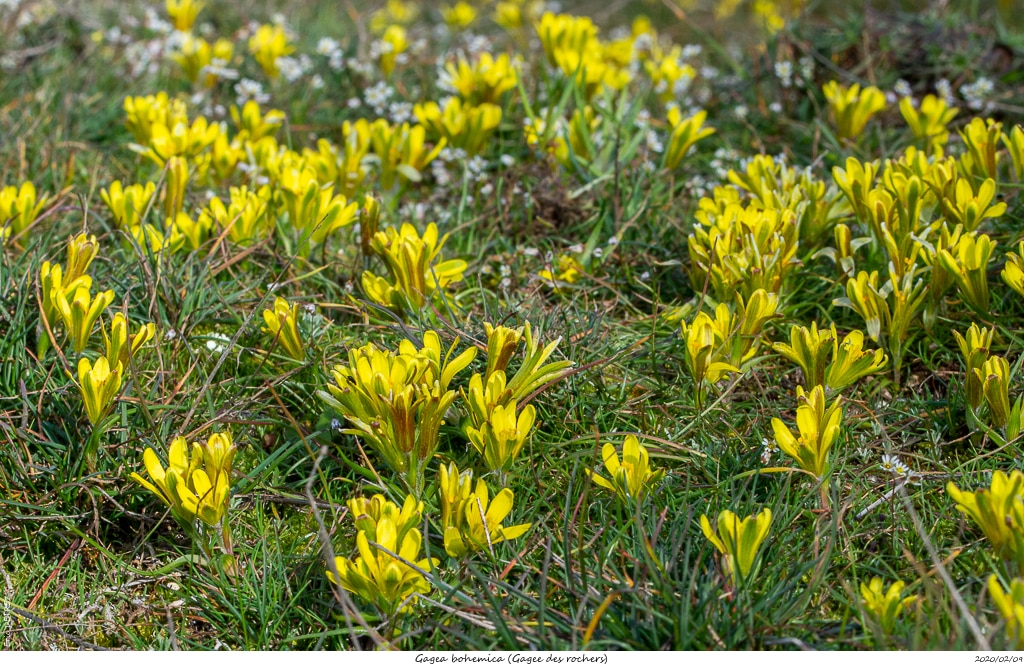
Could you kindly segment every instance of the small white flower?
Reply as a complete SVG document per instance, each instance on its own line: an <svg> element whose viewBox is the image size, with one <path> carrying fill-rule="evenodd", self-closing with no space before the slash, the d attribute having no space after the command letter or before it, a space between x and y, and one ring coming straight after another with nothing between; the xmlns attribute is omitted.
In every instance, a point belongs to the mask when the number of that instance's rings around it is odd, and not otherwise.
<svg viewBox="0 0 1024 667"><path fill-rule="evenodd" d="M521 251L524 255L531 257L536 257L540 255L540 251L536 248L530 247L522 248Z"/></svg>
<svg viewBox="0 0 1024 667"><path fill-rule="evenodd" d="M608 239L607 244L609 246L613 247L618 245L619 244L619 240L617 236L613 236Z"/></svg>
<svg viewBox="0 0 1024 667"><path fill-rule="evenodd" d="M316 49L317 53L328 57L340 50L340 44L335 40L328 37L323 37L318 41Z"/></svg>
<svg viewBox="0 0 1024 667"><path fill-rule="evenodd" d="M568 247L567 250L569 253L579 254L583 253L584 249L583 244L575 244Z"/></svg>
<svg viewBox="0 0 1024 667"><path fill-rule="evenodd" d="M782 112L783 108L781 103L777 101L773 101L775 102L770 103L768 108L770 112L777 114Z"/></svg>
<svg viewBox="0 0 1024 667"><path fill-rule="evenodd" d="M745 105L738 105L733 109L734 113L737 117L741 119L745 119L749 112L749 108Z"/></svg>
<svg viewBox="0 0 1024 667"><path fill-rule="evenodd" d="M899 79L894 86L894 93L901 98L913 96L912 89L909 83L903 79Z"/></svg>
<svg viewBox="0 0 1024 667"><path fill-rule="evenodd" d="M516 161L514 157L507 154L503 154L500 159L500 161L505 167L510 168L515 165Z"/></svg>
<svg viewBox="0 0 1024 667"><path fill-rule="evenodd" d="M882 456L880 466L885 472L895 473L897 466L902 466L903 464L897 456L887 454Z"/></svg>

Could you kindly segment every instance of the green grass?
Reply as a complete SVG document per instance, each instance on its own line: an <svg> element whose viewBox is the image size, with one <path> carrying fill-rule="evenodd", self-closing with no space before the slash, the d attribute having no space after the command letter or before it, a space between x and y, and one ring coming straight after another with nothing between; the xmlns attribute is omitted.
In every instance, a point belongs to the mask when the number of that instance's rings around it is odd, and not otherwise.
<svg viewBox="0 0 1024 667"><path fill-rule="evenodd" d="M487 152L489 195L453 168L453 184L440 187L433 178L384 196L383 224L399 224L416 203L430 207L424 223L447 211L445 256L466 258L470 269L451 297L459 310L410 312L404 322L365 301L357 233L345 229L308 257L291 254L282 234L249 248L224 242L193 252L154 257L115 225L99 194L111 182L157 180L160 171L129 149L122 99L163 90L188 98L189 85L165 58L150 75L126 76L137 53L91 36L125 15L142 18L142 7L94 1L42 15L20 30L22 41L0 49L0 179L3 186L28 180L55 198L47 217L0 253L0 633L6 650L57 647L307 649L373 648L388 639L406 649L971 649L1007 646L999 615L984 586L989 573L1009 573L944 491L950 479L964 490L988 485L988 472L1020 466L1019 441L1000 447L971 429L965 417L962 362L951 332L964 330L975 318L954 296L932 332L916 327L899 388L888 375L870 376L848 389L843 431L834 453L826 511L808 475L758 473L774 416L793 424L799 370L765 346L760 362L712 390L703 410L696 410L678 323L666 320L667 309L703 300L690 281L687 241L697 207L694 177L714 184L739 163L714 151L779 154L823 179L850 154L865 159L893 157L912 141L894 104L873 122L855 147L835 142L819 87L826 80L872 82L887 90L903 77L922 95L941 77L962 85L979 66L997 85L995 114L1007 129L1021 120L1021 84L987 57L996 44L1008 44L1018 65L1020 36L992 10L967 2L950 22L928 13L913 24L902 13L884 15L913 33L879 33L863 11L827 18L819 6L775 36L746 43L758 31L696 10L697 24L677 20L667 4L636 2L610 16L588 3L565 3L565 11L598 17L604 35L643 12L677 44L702 43L700 62L720 69L705 108L717 133L697 147L673 176L644 168L645 141L633 124L642 108L660 123L665 111L648 84L596 100L620 133L592 162L570 170L530 150L522 140L523 92L533 107L580 104L580 91L537 66L536 48L523 51L531 73L505 103L505 116ZM538 425L510 478L516 505L506 524L532 523L526 536L460 562L444 554L433 476L443 460L484 472L451 413L428 476L423 551L442 563L430 576L433 591L396 619L382 620L369 604L330 585L325 555L354 556L355 530L345 502L378 492L401 503L401 481L365 443L331 425L338 416L317 397L350 349L370 342L390 347L436 328L446 344L485 346L484 321L518 326L527 321L548 341L561 337L556 358L574 361L574 371L534 398ZM41 262L64 262L67 236L86 228L99 237L100 253L90 270L95 289L112 289L131 323L155 322L157 338L134 359L92 472L82 465L89 434L69 345L37 358ZM317 136L339 143L341 122L373 114L346 105L368 85L349 69L336 74L314 50L320 36L337 37L350 59L366 58L369 8L327 2L263 3L257 8L226 0L203 12L217 35L232 36L246 20L284 11L326 85L268 83L237 39L241 75L260 81L289 120L277 138L298 151ZM239 446L230 509L236 565L233 573L203 555L160 503L132 479L148 446L164 457L174 435L203 440L214 430L229 430ZM790 324L835 321L841 332L864 326L855 312L831 304L844 293L831 263L803 247L779 317L769 325L768 339L787 340ZM727 508L745 517L768 506L775 515L755 579L734 591L698 521ZM637 433L667 476L643 505L628 510L588 478L601 467L601 445ZM1001 188L1010 210L984 227L1000 244L990 272L997 350L1019 371L1023 307L995 270L1021 233L1019 182ZM917 599L886 637L864 622L858 585L874 576L904 580ZM262 313L279 294L316 308L301 324L308 360L291 364L262 328ZM398 73L396 100L438 100L434 60L458 39L433 36L431 13L414 29L429 39L425 52ZM533 276L574 243L585 270L579 282L555 292ZM781 88L771 63L812 56L817 77L809 89ZM878 467L882 454L897 454L921 476L904 487ZM917 52L915 39L935 34L957 37L943 53ZM234 104L230 82L209 93L212 104ZM187 207L196 213L206 204L205 187L192 186ZM483 19L497 52L513 46L494 25ZM483 351L455 385L485 367ZM784 454L774 454L770 466L790 466ZM124 27L131 40L150 32ZM956 128L975 114L963 107ZM882 261L864 252L864 266Z"/></svg>

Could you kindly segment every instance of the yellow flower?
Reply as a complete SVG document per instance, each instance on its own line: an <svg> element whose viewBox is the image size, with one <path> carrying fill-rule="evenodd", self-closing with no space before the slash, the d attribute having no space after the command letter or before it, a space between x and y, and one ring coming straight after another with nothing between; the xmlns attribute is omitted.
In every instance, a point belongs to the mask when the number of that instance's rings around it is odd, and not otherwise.
<svg viewBox="0 0 1024 667"><path fill-rule="evenodd" d="M478 428L468 427L466 432L472 445L484 458L486 464L491 471L506 473L511 469L533 428L536 416L536 411L533 405L527 405L517 417L517 403L513 400L504 405L497 405L491 411L487 420Z"/></svg>
<svg viewBox="0 0 1024 667"><path fill-rule="evenodd" d="M1024 571L1024 493L1024 474L1014 469L1009 475L997 469L992 475L990 489L980 489L974 492L961 491L952 481L947 484L947 492L956 504L956 508L973 519L990 543L996 555L1003 560L1013 562L1020 571Z"/></svg>
<svg viewBox="0 0 1024 667"><path fill-rule="evenodd" d="M623 504L641 503L645 497L664 476L666 471L659 469L651 469L647 450L634 435L627 435L624 441L621 462L613 444L607 443L603 446L602 453L605 468L611 480L586 470L596 484L614 492Z"/></svg>
<svg viewBox="0 0 1024 667"><path fill-rule="evenodd" d="M531 527L529 523L506 527L501 524L513 508L514 496L511 490L504 488L490 500L486 483L481 479L477 480L475 490L469 492L471 477L467 476L457 489L447 489L456 493L456 502L444 509L448 497L442 481L442 514L449 516L449 523L444 526L445 551L452 557L459 558L476 551L487 550L493 553L493 545L520 537ZM441 469L447 483L451 485L453 477L458 480L458 470L453 463L449 470Z"/></svg>
<svg viewBox="0 0 1024 667"><path fill-rule="evenodd" d="M981 327L972 322L965 336L954 330L953 334L957 342L965 364L966 386L965 392L968 404L973 410L977 410L980 406L984 397L983 385L985 376L980 372L989 357L995 330Z"/></svg>
<svg viewBox="0 0 1024 667"><path fill-rule="evenodd" d="M121 362L117 361L115 366L111 368L106 357L100 356L94 366L87 358L83 357L79 360L78 371L79 381L87 416L91 424L95 426L99 424L118 394L121 386L122 366Z"/></svg>
<svg viewBox="0 0 1024 667"><path fill-rule="evenodd" d="M385 31L381 39L382 47L380 50L380 66L386 78L390 76L397 62L398 56L405 53L409 49L409 44L405 28L399 25L389 25Z"/></svg>
<svg viewBox="0 0 1024 667"><path fill-rule="evenodd" d="M1006 254L1006 263L1002 272L1001 276L1006 284L1023 297L1024 297L1024 241L1021 241L1017 253L1010 252Z"/></svg>
<svg viewBox="0 0 1024 667"><path fill-rule="evenodd" d="M236 105L231 106L230 113L235 125L238 129L240 134L245 132L245 139L255 142L269 136L274 136L285 120L285 113L279 110L270 110L265 114L261 114L259 104L253 100L248 100L240 111Z"/></svg>
<svg viewBox="0 0 1024 667"><path fill-rule="evenodd" d="M975 194L969 178L958 178L956 181L953 200L947 197L943 201L943 211L948 219L949 226L962 225L967 232L974 232L984 219L999 217L1005 213L1007 206L1005 202L992 203L996 195L996 182L990 178L983 181Z"/></svg>
<svg viewBox="0 0 1024 667"><path fill-rule="evenodd" d="M770 531L772 512L768 507L759 513L741 520L737 515L727 509L720 512L717 518L717 532L713 530L707 516L702 514L700 520L701 528L704 535L725 558L726 566L735 586L741 585L751 576L760 547Z"/></svg>
<svg viewBox="0 0 1024 667"><path fill-rule="evenodd" d="M420 525L424 506L423 502L418 500L412 495L407 495L401 508L379 493L369 499L361 497L350 499L347 504L357 529L366 533L368 540L377 542L377 526L383 521L388 520L393 524L397 532L397 539L400 544L407 533Z"/></svg>
<svg viewBox="0 0 1024 667"><path fill-rule="evenodd" d="M812 322L811 328L795 326L790 329L790 344L778 343L772 344L775 350L801 367L806 386L824 385L830 391L840 391L862 377L881 371L888 362L883 350L867 351L863 350L864 334L858 330L851 331L840 344L834 323L828 330L818 330L816 322Z"/></svg>
<svg viewBox="0 0 1024 667"><path fill-rule="evenodd" d="M440 297L441 292L450 284L461 280L467 265L463 260L441 260L441 249L449 236L439 238L436 224L430 223L421 237L412 224L404 223L399 230L390 227L375 234L371 242L371 248L386 264L391 281L380 278L366 270L362 276L362 285L368 297L375 302L404 312L421 310L428 301Z"/></svg>
<svg viewBox="0 0 1024 667"><path fill-rule="evenodd" d="M988 590L1005 623L1005 631L1010 643L1010 647L1016 650L1024 650L1024 579L1015 578L1011 581L1009 590L1004 591L996 574L992 574L988 581Z"/></svg>
<svg viewBox="0 0 1024 667"><path fill-rule="evenodd" d="M98 294L93 298L88 284L79 283L69 299L64 290L56 290L52 297L57 311L61 316L66 330L71 338L74 352L82 352L87 345L95 322L114 299L114 292L110 290Z"/></svg>
<svg viewBox="0 0 1024 667"><path fill-rule="evenodd" d="M31 224L36 220L42 209L48 201L48 197L37 197L36 187L30 182L24 182L19 187L11 186L0 188L0 242L5 241L11 235L18 236Z"/></svg>
<svg viewBox="0 0 1024 667"><path fill-rule="evenodd" d="M941 154L942 147L947 143L949 136L947 125L957 114L959 110L955 107L949 107L945 100L934 95L929 94L924 97L916 109L910 96L902 98L899 105L900 111L917 140L924 142L928 155L934 155Z"/></svg>
<svg viewBox="0 0 1024 667"><path fill-rule="evenodd" d="M999 141L1002 135L1001 131L1002 125L990 118L986 120L975 116L959 133L968 150L960 158L961 173L981 179L998 179Z"/></svg>
<svg viewBox="0 0 1024 667"><path fill-rule="evenodd" d="M956 255L946 249L938 251L938 261L957 283L961 296L966 303L980 313L988 313L990 303L987 270L988 263L996 243L984 234L977 235L972 234L961 236L955 249Z"/></svg>
<svg viewBox="0 0 1024 667"><path fill-rule="evenodd" d="M176 30L183 33L189 32L192 28L200 11L204 8L205 3L197 0L165 0L166 10L171 19Z"/></svg>
<svg viewBox="0 0 1024 667"><path fill-rule="evenodd" d="M230 188L230 198L227 205L218 197L213 197L208 204L206 209L200 213L198 224L210 229L215 222L221 228L229 229L228 237L235 243L245 245L261 240L269 235L273 227L274 217L267 214L270 191L269 186L264 186L257 190L251 190L244 186Z"/></svg>
<svg viewBox="0 0 1024 667"><path fill-rule="evenodd" d="M435 559L419 560L422 538L419 530L411 529L399 540L395 524L390 518L383 518L376 526L375 543L381 547L370 546L366 531L359 530L356 543L359 556L354 561L343 557L335 557L336 578L333 571L328 570L327 575L331 582L375 605L382 614L389 617L399 612L408 612L411 605L406 601L413 595L430 593L431 586L420 571L431 571L439 562Z"/></svg>
<svg viewBox="0 0 1024 667"><path fill-rule="evenodd" d="M446 5L441 8L441 12L445 23L449 28L456 30L463 30L473 23L476 18L477 13L473 6L463 0L461 0L453 5Z"/></svg>
<svg viewBox="0 0 1024 667"><path fill-rule="evenodd" d="M460 54L456 62L448 62L445 66L445 83L451 86L467 105L476 105L484 103L497 104L504 93L515 88L517 84L518 74L516 68L508 54L501 54L496 57L485 51L479 55L471 62Z"/></svg>
<svg viewBox="0 0 1024 667"><path fill-rule="evenodd" d="M871 86L862 89L858 83L849 87L843 86L835 81L830 81L822 88L832 117L837 129L837 137L842 140L856 139L863 131L865 126L872 116L885 108L885 96L878 88Z"/></svg>
<svg viewBox="0 0 1024 667"><path fill-rule="evenodd" d="M156 188L156 184L151 182L144 184L134 184L126 187L119 181L113 181L108 189L101 189L101 197L113 215L116 223L120 227L130 229L139 225L148 208Z"/></svg>
<svg viewBox="0 0 1024 667"><path fill-rule="evenodd" d="M59 293L66 301L71 298L80 286L84 286L87 290L91 288L92 280L90 276L84 275L69 281L63 274L61 265L44 261L41 267L40 274L40 284L42 296L41 311L51 328L56 325L60 314L57 302Z"/></svg>
<svg viewBox="0 0 1024 667"><path fill-rule="evenodd" d="M110 328L110 335L103 329L103 334L106 353L106 358L120 363L123 368L127 369L131 367L130 360L138 351L144 345L154 337L156 328L154 323L148 323L141 326L136 334L129 336L128 323L123 313L117 311L112 318Z"/></svg>
<svg viewBox="0 0 1024 667"><path fill-rule="evenodd" d="M668 113L668 121L672 128L664 155L663 162L663 167L670 170L675 169L682 161L692 147L700 140L715 133L715 129L703 126L707 116L706 111L701 111L686 119L682 119L682 114L678 107L672 107Z"/></svg>
<svg viewBox="0 0 1024 667"><path fill-rule="evenodd" d="M225 67L232 59L234 52L234 46L232 42L226 39L219 39L212 45L201 37L195 37L189 33L184 34L177 48L169 54L169 58L179 65L185 75L194 86L202 79L202 85L208 88L216 84L219 79L219 75L209 70L215 59L221 67Z"/></svg>
<svg viewBox="0 0 1024 667"><path fill-rule="evenodd" d="M916 595L902 597L902 592L905 586L904 582L899 580L893 583L883 592L884 585L881 577L873 577L869 585L862 582L860 588L862 603L867 614L881 629L886 634L892 634L897 617L917 599Z"/></svg>
<svg viewBox="0 0 1024 667"><path fill-rule="evenodd" d="M230 476L235 449L229 433L213 434L205 444L193 442L190 457L186 440L180 436L174 439L169 449L168 464L166 470L152 448L146 448L143 459L150 481L133 472L131 478L156 495L170 508L175 519L190 527L198 517L204 524L212 527L220 523L228 507L230 487Z"/></svg>
<svg viewBox="0 0 1024 667"><path fill-rule="evenodd" d="M484 328L487 339L487 366L484 377L489 378L497 371L505 371L523 336L523 326L515 329L499 325L495 327L490 323L484 322Z"/></svg>
<svg viewBox="0 0 1024 667"><path fill-rule="evenodd" d="M843 412L841 406L841 397L836 397L830 406L826 404L823 386L817 385L807 395L802 387L797 386L797 427L800 435L795 437L788 427L778 418L772 418L772 426L777 444L786 454L793 458L802 469L821 479L825 477L828 467L828 453L839 437Z"/></svg>
<svg viewBox="0 0 1024 667"><path fill-rule="evenodd" d="M403 182L419 182L425 169L440 153L446 145L446 140L442 139L429 151L426 146L426 128L421 125L410 126L409 122L401 125L391 125L385 119L379 118L367 127L369 145L378 162L380 169L380 182L382 190L391 190L399 179ZM352 128L358 130L358 125Z"/></svg>
<svg viewBox="0 0 1024 667"><path fill-rule="evenodd" d="M98 243L95 235L88 235L82 233L69 239L67 251L68 263L68 271L63 280L73 282L78 278L85 275L90 265L98 253Z"/></svg>
<svg viewBox="0 0 1024 667"><path fill-rule="evenodd" d="M443 109L435 102L414 105L414 113L418 121L431 130L436 135L444 138L449 146L463 149L470 156L478 155L484 150L491 136L500 123L502 115L501 108L494 104L485 103L475 106L464 104L459 97L450 97Z"/></svg>
<svg viewBox="0 0 1024 667"><path fill-rule="evenodd" d="M418 497L422 495L425 467L437 450L439 430L457 393L447 387L456 374L466 367L475 356L476 348L471 348L459 355L454 355L457 340L442 361L440 343L437 333L429 330L424 336L424 347L418 348L405 340L397 352L381 350L372 344L349 351L349 365L336 365L333 370L334 384L328 384L329 392L317 391L322 400L343 415L353 428L348 432L361 436L403 478L410 492Z"/></svg>
<svg viewBox="0 0 1024 667"><path fill-rule="evenodd" d="M263 311L263 317L267 325L262 331L272 336L275 343L280 345L291 358L300 362L305 359L305 351L302 339L298 329L297 322L299 315L299 307L298 303L290 304L282 297L276 297L273 309L267 309Z"/></svg>
<svg viewBox="0 0 1024 667"><path fill-rule="evenodd" d="M723 350L726 340L732 335L732 317L726 304L719 304L714 320L703 310L696 315L692 324L688 325L685 321L681 321L681 328L686 347L686 363L694 384L698 405L702 403L705 390L707 384L714 385L729 373L741 370L730 363Z"/></svg>
<svg viewBox="0 0 1024 667"><path fill-rule="evenodd" d="M294 46L289 43L288 37L283 27L279 25L260 25L248 42L249 50L268 78L274 81L279 75L277 60L281 57L289 55L294 51Z"/></svg>

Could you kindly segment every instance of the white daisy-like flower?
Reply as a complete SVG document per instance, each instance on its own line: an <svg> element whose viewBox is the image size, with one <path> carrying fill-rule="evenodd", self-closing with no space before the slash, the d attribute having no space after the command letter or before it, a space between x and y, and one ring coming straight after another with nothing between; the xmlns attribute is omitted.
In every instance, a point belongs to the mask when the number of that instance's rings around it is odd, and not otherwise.
<svg viewBox="0 0 1024 667"><path fill-rule="evenodd" d="M880 467L885 471L895 474L896 468L903 465L899 458L896 456L886 454L882 456Z"/></svg>

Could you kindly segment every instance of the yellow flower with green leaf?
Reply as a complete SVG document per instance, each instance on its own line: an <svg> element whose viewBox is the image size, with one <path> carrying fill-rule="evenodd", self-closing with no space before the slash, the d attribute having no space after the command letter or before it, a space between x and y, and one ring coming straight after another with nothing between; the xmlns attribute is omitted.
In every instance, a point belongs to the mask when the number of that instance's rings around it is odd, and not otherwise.
<svg viewBox="0 0 1024 667"><path fill-rule="evenodd" d="M988 590L1005 624L1005 632L1009 642L1009 647L1015 650L1024 650L1024 579L1014 577L1008 590L1003 589L998 576L994 574L989 577L988 584Z"/></svg>
<svg viewBox="0 0 1024 667"><path fill-rule="evenodd" d="M613 443L606 443L601 450L605 469L610 478L606 478L587 469L587 473L596 484L615 493L620 501L627 506L636 503L641 503L665 474L665 470L650 467L648 450L633 435L627 435L624 440L621 461Z"/></svg>
<svg viewBox="0 0 1024 667"><path fill-rule="evenodd" d="M954 330L953 334L958 344L965 366L965 391L967 402L971 409L978 410L984 399L983 385L985 376L982 372L983 367L990 355L995 330L981 327L972 322L965 336Z"/></svg>
<svg viewBox="0 0 1024 667"><path fill-rule="evenodd" d="M230 497L230 478L236 449L229 432L210 435L206 443L194 442L191 446L191 455L185 438L179 436L173 440L168 453L168 465L165 469L152 447L144 451L143 460L149 480L133 472L131 478L160 498L172 511L173 517L184 525L191 527L197 518L208 526L217 526L225 515Z"/></svg>
<svg viewBox="0 0 1024 667"><path fill-rule="evenodd" d="M412 528L405 532L400 539L398 530L392 518L385 517L375 524L374 546L370 544L370 538L365 530L358 531L356 541L358 556L354 561L343 557L335 557L337 576L328 568L327 575L331 582L371 603L385 616L390 617L397 613L404 613L410 611L412 596L430 593L431 586L422 573L431 571L439 562L435 559L420 559L422 536L418 529Z"/></svg>
<svg viewBox="0 0 1024 667"><path fill-rule="evenodd" d="M27 181L18 186L7 186L0 189L0 243L4 242L8 237L18 236L35 221L48 201L46 196L39 197L33 183Z"/></svg>
<svg viewBox="0 0 1024 667"><path fill-rule="evenodd" d="M104 343L107 359L121 364L124 369L131 369L131 358L148 342L153 339L156 329L154 322L143 324L135 334L130 334L127 320L123 313L117 311L111 319L110 334L103 330Z"/></svg>
<svg viewBox="0 0 1024 667"><path fill-rule="evenodd" d="M477 14L476 9L470 4L464 0L461 0L452 5L444 5L441 9L441 14L446 25L453 30L463 30L467 28L475 21Z"/></svg>
<svg viewBox="0 0 1024 667"><path fill-rule="evenodd" d="M703 127L707 116L707 111L701 111L690 117L684 119L678 106L673 106L668 113L668 121L671 129L663 159L662 166L667 169L674 170L680 165L687 154L694 145L701 140L715 133L715 128Z"/></svg>
<svg viewBox="0 0 1024 667"><path fill-rule="evenodd" d="M391 280L380 277L369 271L364 271L361 278L364 291L371 300L381 305L397 310L401 313L419 311L429 302L440 299L443 292L450 284L460 281L467 266L466 262L460 259L444 260L440 252L449 235L439 238L436 224L430 222L421 236L413 225L405 222L400 229L389 227L375 234L371 242L372 251L384 261Z"/></svg>
<svg viewBox="0 0 1024 667"><path fill-rule="evenodd" d="M864 334L857 329L846 335L840 343L834 323L827 329L818 330L816 322L812 322L811 328L794 325L790 330L790 344L780 343L773 344L773 349L800 366L806 387L821 385L830 391L840 391L865 376L879 372L886 366L887 358L882 350L863 350Z"/></svg>
<svg viewBox="0 0 1024 667"><path fill-rule="evenodd" d="M490 412L486 421L477 428L467 427L466 433L475 450L482 456L488 469L496 472L505 473L509 472L526 443L535 423L536 411L533 405L527 405L517 416L517 405L515 400L510 400L507 404L495 406ZM492 378L503 374L499 371Z"/></svg>
<svg viewBox="0 0 1024 667"><path fill-rule="evenodd" d="M432 132L434 136L443 138L450 147L463 149L469 156L478 155L486 148L493 132L497 129L502 117L501 107L491 103L483 103L474 106L464 102L458 97L450 97L442 106L432 101L415 105L414 114L418 121Z"/></svg>
<svg viewBox="0 0 1024 667"><path fill-rule="evenodd" d="M267 309L262 312L266 327L261 330L270 335L276 344L280 345L289 357L300 362L305 359L305 348L300 334L298 330L299 307L297 303L289 304L287 300L276 296L273 309Z"/></svg>
<svg viewBox="0 0 1024 667"><path fill-rule="evenodd" d="M760 548L771 528L772 512L768 507L759 513L742 519L730 510L721 511L716 520L717 531L713 529L711 523L706 515L701 514L700 523L703 534L724 558L726 569L730 576L734 586L742 585L750 579L752 572L756 572L755 565Z"/></svg>
<svg viewBox="0 0 1024 667"><path fill-rule="evenodd" d="M513 509L514 493L505 487L491 499L486 483L480 478L473 487L471 470L461 474L453 462L448 467L442 466L439 472L439 491L446 552L452 557L459 558L478 551L493 552L494 545L520 537L531 527L530 523L504 527L503 522Z"/></svg>
<svg viewBox="0 0 1024 667"><path fill-rule="evenodd" d="M950 107L943 98L930 94L922 99L919 105L915 107L913 99L908 96L901 99L899 106L900 111L913 133L916 140L924 144L926 152L930 155L941 155L942 150L949 138L948 124L957 114L959 110L955 107Z"/></svg>
<svg viewBox="0 0 1024 667"><path fill-rule="evenodd" d="M291 43L283 26L279 25L260 25L250 38L248 44L249 50L268 78L272 80L276 79L279 75L278 59L291 54L295 48Z"/></svg>
<svg viewBox="0 0 1024 667"><path fill-rule="evenodd" d="M115 364L112 368L106 357L100 356L94 364L86 357L80 358L78 366L78 374L80 387L87 416L91 424L95 426L100 423L109 410L120 391L123 368L121 362L115 360Z"/></svg>
<svg viewBox="0 0 1024 667"><path fill-rule="evenodd" d="M1005 283L1024 298L1024 240L1022 240L1019 245L1016 253L1011 252L1006 254L1006 262L1001 275Z"/></svg>
<svg viewBox="0 0 1024 667"><path fill-rule="evenodd" d="M405 340L397 352L382 350L371 344L349 351L349 365L338 365L333 368L334 383L328 385L329 392L318 391L321 399L340 413L353 427L346 432L361 436L403 478L410 492L419 498L422 494L425 468L437 449L439 431L457 394L448 387L454 376L471 363L477 348L471 347L456 356L457 339L443 357L439 337L435 331L426 331L421 348Z"/></svg>
<svg viewBox="0 0 1024 667"><path fill-rule="evenodd" d="M418 501L413 495L407 495L401 507L397 505L379 493L370 498L359 497L348 500L347 506L358 531L364 532L370 541L377 542L377 526L384 521L390 521L397 531L397 540L400 544L408 532L418 527L421 522L424 505L422 501Z"/></svg>
<svg viewBox="0 0 1024 667"><path fill-rule="evenodd" d="M916 601L917 595L903 597L904 581L894 581L886 590L883 580L879 577L873 577L869 584L861 583L860 587L861 599L864 609L868 617L879 626L883 633L890 634L894 631L896 620L901 613Z"/></svg>
<svg viewBox="0 0 1024 667"><path fill-rule="evenodd" d="M886 107L885 96L880 89L872 86L862 88L858 83L848 87L833 80L824 85L823 90L829 109L830 114L836 127L836 135L841 140L853 140L860 136L869 120Z"/></svg>
<svg viewBox="0 0 1024 667"><path fill-rule="evenodd" d="M999 142L1002 136L1002 123L997 122L990 118L986 119L975 117L958 132L968 150L960 157L960 170L961 174L973 176L978 179L998 179Z"/></svg>
<svg viewBox="0 0 1024 667"><path fill-rule="evenodd" d="M843 412L841 405L842 397L837 395L830 405L826 402L823 386L817 385L807 394L802 387L797 386L797 414L796 418L798 435L794 435L788 426L779 418L771 419L776 442L782 451L795 460L798 466L818 479L823 481L828 471L828 454L840 435Z"/></svg>
<svg viewBox="0 0 1024 667"><path fill-rule="evenodd" d="M151 182L144 184L134 184L125 186L119 181L113 181L107 189L101 189L101 197L113 215L115 223L122 228L131 229L141 224L142 218L147 211L156 189L156 184Z"/></svg>
<svg viewBox="0 0 1024 667"><path fill-rule="evenodd" d="M992 475L990 488L978 490L974 492L962 491L952 482L947 483L947 492L954 501L958 510L971 518L988 540L996 555L1001 559L1015 564L1019 572L1024 573L1024 495L1024 475L1018 470L1012 470L1009 475L997 469Z"/></svg>
<svg viewBox="0 0 1024 667"><path fill-rule="evenodd" d="M114 299L114 294L113 290L102 292L93 297L90 292L89 284L81 282L69 297L63 289L54 290L51 297L70 337L74 351L81 353L86 347L96 321Z"/></svg>

